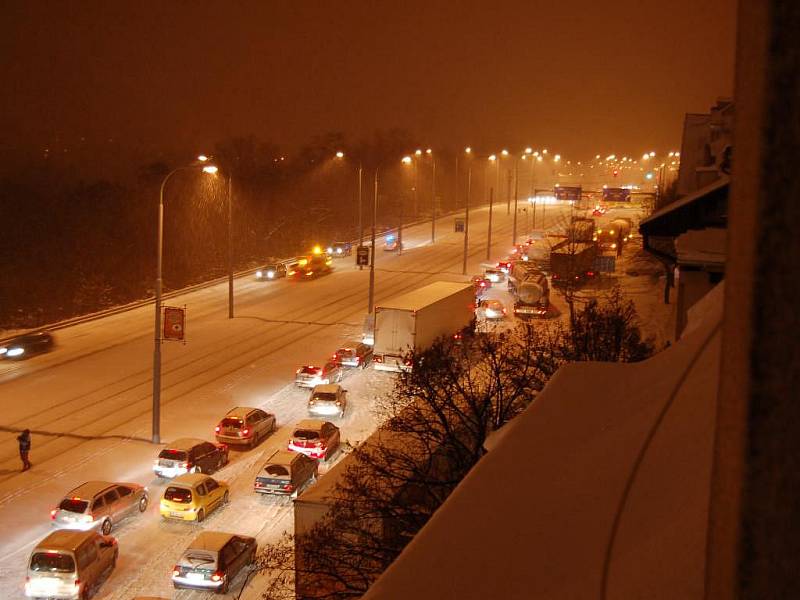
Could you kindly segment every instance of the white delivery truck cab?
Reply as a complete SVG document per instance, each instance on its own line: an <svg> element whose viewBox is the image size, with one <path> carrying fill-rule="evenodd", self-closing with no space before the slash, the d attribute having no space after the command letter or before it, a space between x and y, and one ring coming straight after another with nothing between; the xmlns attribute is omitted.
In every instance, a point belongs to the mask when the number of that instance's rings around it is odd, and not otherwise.
<svg viewBox="0 0 800 600"><path fill-rule="evenodd" d="M470 283L438 281L375 306L373 367L377 370L401 371L410 369L410 361L406 360L408 353L425 351L439 337L453 335L470 325L474 315L474 286Z"/></svg>

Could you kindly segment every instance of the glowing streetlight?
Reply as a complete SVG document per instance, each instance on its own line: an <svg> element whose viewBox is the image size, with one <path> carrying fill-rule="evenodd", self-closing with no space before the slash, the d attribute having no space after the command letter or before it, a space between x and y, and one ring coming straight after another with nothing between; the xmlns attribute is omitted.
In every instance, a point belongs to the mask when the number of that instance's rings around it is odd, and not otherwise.
<svg viewBox="0 0 800 600"><path fill-rule="evenodd" d="M340 159L344 158L344 152L341 151L337 151L335 154L336 158Z"/></svg>
<svg viewBox="0 0 800 600"><path fill-rule="evenodd" d="M654 151L650 151L649 154L650 157L654 157L655 156L655 152Z"/></svg>
<svg viewBox="0 0 800 600"><path fill-rule="evenodd" d="M531 147L526 147L524 151L525 154L529 155L533 153L533 151Z"/></svg>
<svg viewBox="0 0 800 600"><path fill-rule="evenodd" d="M554 162L559 162L561 158L562 157L558 154L557 153L554 157Z"/></svg>
<svg viewBox="0 0 800 600"><path fill-rule="evenodd" d="M209 166L204 166L202 169L203 172L209 174L216 174L218 171L218 167L217 167L213 165L207 165Z"/></svg>
<svg viewBox="0 0 800 600"><path fill-rule="evenodd" d="M433 149L429 148L424 152L428 155L431 155L432 154L432 150Z"/></svg>
<svg viewBox="0 0 800 600"><path fill-rule="evenodd" d="M547 149L543 149L542 152L542 154L547 154L548 152L548 150Z"/></svg>
<svg viewBox="0 0 800 600"><path fill-rule="evenodd" d="M464 151L467 154L471 154L472 150L469 146L465 148Z"/></svg>
<svg viewBox="0 0 800 600"><path fill-rule="evenodd" d="M505 149L504 148L501 152L501 155L504 156L508 156L509 154L509 152Z"/></svg>
<svg viewBox="0 0 800 600"><path fill-rule="evenodd" d="M402 163L407 165L412 163L412 157L407 155L408 156L404 156L401 160Z"/></svg>
<svg viewBox="0 0 800 600"><path fill-rule="evenodd" d="M495 154L491 154L488 158L489 161L493 162L497 160L497 156Z"/></svg>
<svg viewBox="0 0 800 600"><path fill-rule="evenodd" d="M421 149L417 149L414 154L417 156L421 156L422 155L422 151Z"/></svg>

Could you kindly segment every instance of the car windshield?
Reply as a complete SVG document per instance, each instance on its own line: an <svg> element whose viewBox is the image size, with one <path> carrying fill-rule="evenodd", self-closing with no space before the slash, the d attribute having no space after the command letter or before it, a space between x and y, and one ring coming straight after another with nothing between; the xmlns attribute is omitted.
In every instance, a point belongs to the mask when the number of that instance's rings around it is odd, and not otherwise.
<svg viewBox="0 0 800 600"><path fill-rule="evenodd" d="M241 428L242 424L242 420L238 418L227 417L222 420L221 425L222 427L235 428Z"/></svg>
<svg viewBox="0 0 800 600"><path fill-rule="evenodd" d="M322 392L314 394L312 399L315 401L326 402L335 402L337 398L335 393L320 393Z"/></svg>
<svg viewBox="0 0 800 600"><path fill-rule="evenodd" d="M192 499L192 494L191 490L184 488L171 486L166 489L163 499L178 503L190 503Z"/></svg>
<svg viewBox="0 0 800 600"><path fill-rule="evenodd" d="M59 506L59 509L75 513L84 513L88 505L88 501L72 498L67 498L62 500Z"/></svg>
<svg viewBox="0 0 800 600"><path fill-rule="evenodd" d="M32 555L30 567L32 571L41 572L49 572L70 573L75 571L75 564L71 555L54 552L40 552Z"/></svg>
<svg viewBox="0 0 800 600"><path fill-rule="evenodd" d="M310 440L319 439L319 432L311 430L303 429L299 429L294 432L293 437L299 439Z"/></svg>
<svg viewBox="0 0 800 600"><path fill-rule="evenodd" d="M348 348L339 348L341 349L337 350L337 355L340 357L353 357L356 355L356 351L354 349Z"/></svg>
<svg viewBox="0 0 800 600"><path fill-rule="evenodd" d="M187 455L186 451L169 449L165 449L160 452L159 457L160 458L179 461L184 461L187 459Z"/></svg>
<svg viewBox="0 0 800 600"><path fill-rule="evenodd" d="M267 271L275 271L278 269L277 265L273 264L268 264L270 265L265 265L262 270Z"/></svg>
<svg viewBox="0 0 800 600"><path fill-rule="evenodd" d="M264 468L266 473L272 476L277 477L289 477L289 472L284 466L280 465L269 465Z"/></svg>
<svg viewBox="0 0 800 600"><path fill-rule="evenodd" d="M307 374L314 375L318 374L321 370L319 367L309 366L305 366L300 369L301 374Z"/></svg>

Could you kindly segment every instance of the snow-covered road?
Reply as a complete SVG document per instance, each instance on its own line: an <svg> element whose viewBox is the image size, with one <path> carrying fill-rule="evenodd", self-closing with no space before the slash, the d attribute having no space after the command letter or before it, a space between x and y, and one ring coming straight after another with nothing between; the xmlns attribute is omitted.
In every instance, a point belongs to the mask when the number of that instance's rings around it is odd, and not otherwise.
<svg viewBox="0 0 800 600"><path fill-rule="evenodd" d="M114 532L120 543L120 563L95 597L128 600L138 594L179 598L204 596L196 592L172 592L169 574L179 555L200 528L254 535L263 545L292 527L291 500L254 495L251 485L262 460L275 449L285 446L293 424L306 416L306 393L291 386L294 371L300 364L323 361L342 341L358 339L367 304L369 270L358 271L351 258L336 260L334 274L309 282L282 281L263 283L244 278L236 281L236 319L227 319L227 289L224 283L171 299L167 304L187 307L187 344L164 343L163 353L161 438L166 442L186 435L213 440L213 426L233 406L257 406L276 414L280 429L252 452L231 451L231 462L215 476L231 485L231 502L200 525L162 522L156 511L163 485L152 477L151 466L160 448L151 444L152 305L58 330L55 351L21 362L0 362L0 589L8 600L23 598L26 559L34 544L50 531L49 511L67 491L87 480L132 481L149 486L152 503L145 514L122 523ZM406 249L401 257L377 247L376 303L435 280L465 281L485 261L488 213L485 208L471 212L469 276L461 275L463 236L453 232L453 216L438 220L437 244L429 245L430 222L403 230ZM377 422L372 410L374 397L391 389L392 376L370 370L353 372L342 383L349 391L350 409L340 424L343 438L356 445L374 430ZM504 206L495 206L492 259L504 257L510 248L512 220ZM24 427L33 431L32 470L21 474L15 437ZM548 227L565 220L569 207L548 207ZM242 598L257 598L256 586L250 584ZM230 593L238 594L240 580Z"/></svg>

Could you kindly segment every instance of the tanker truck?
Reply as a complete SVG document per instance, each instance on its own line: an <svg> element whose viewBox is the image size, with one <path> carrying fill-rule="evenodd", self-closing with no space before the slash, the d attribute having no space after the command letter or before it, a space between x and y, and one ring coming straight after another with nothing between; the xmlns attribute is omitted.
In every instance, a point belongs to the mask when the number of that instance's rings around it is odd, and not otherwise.
<svg viewBox="0 0 800 600"><path fill-rule="evenodd" d="M530 263L519 261L514 264L509 275L509 289L515 299L514 308L514 314L521 318L544 317L547 313L549 305L549 285L545 274Z"/></svg>

